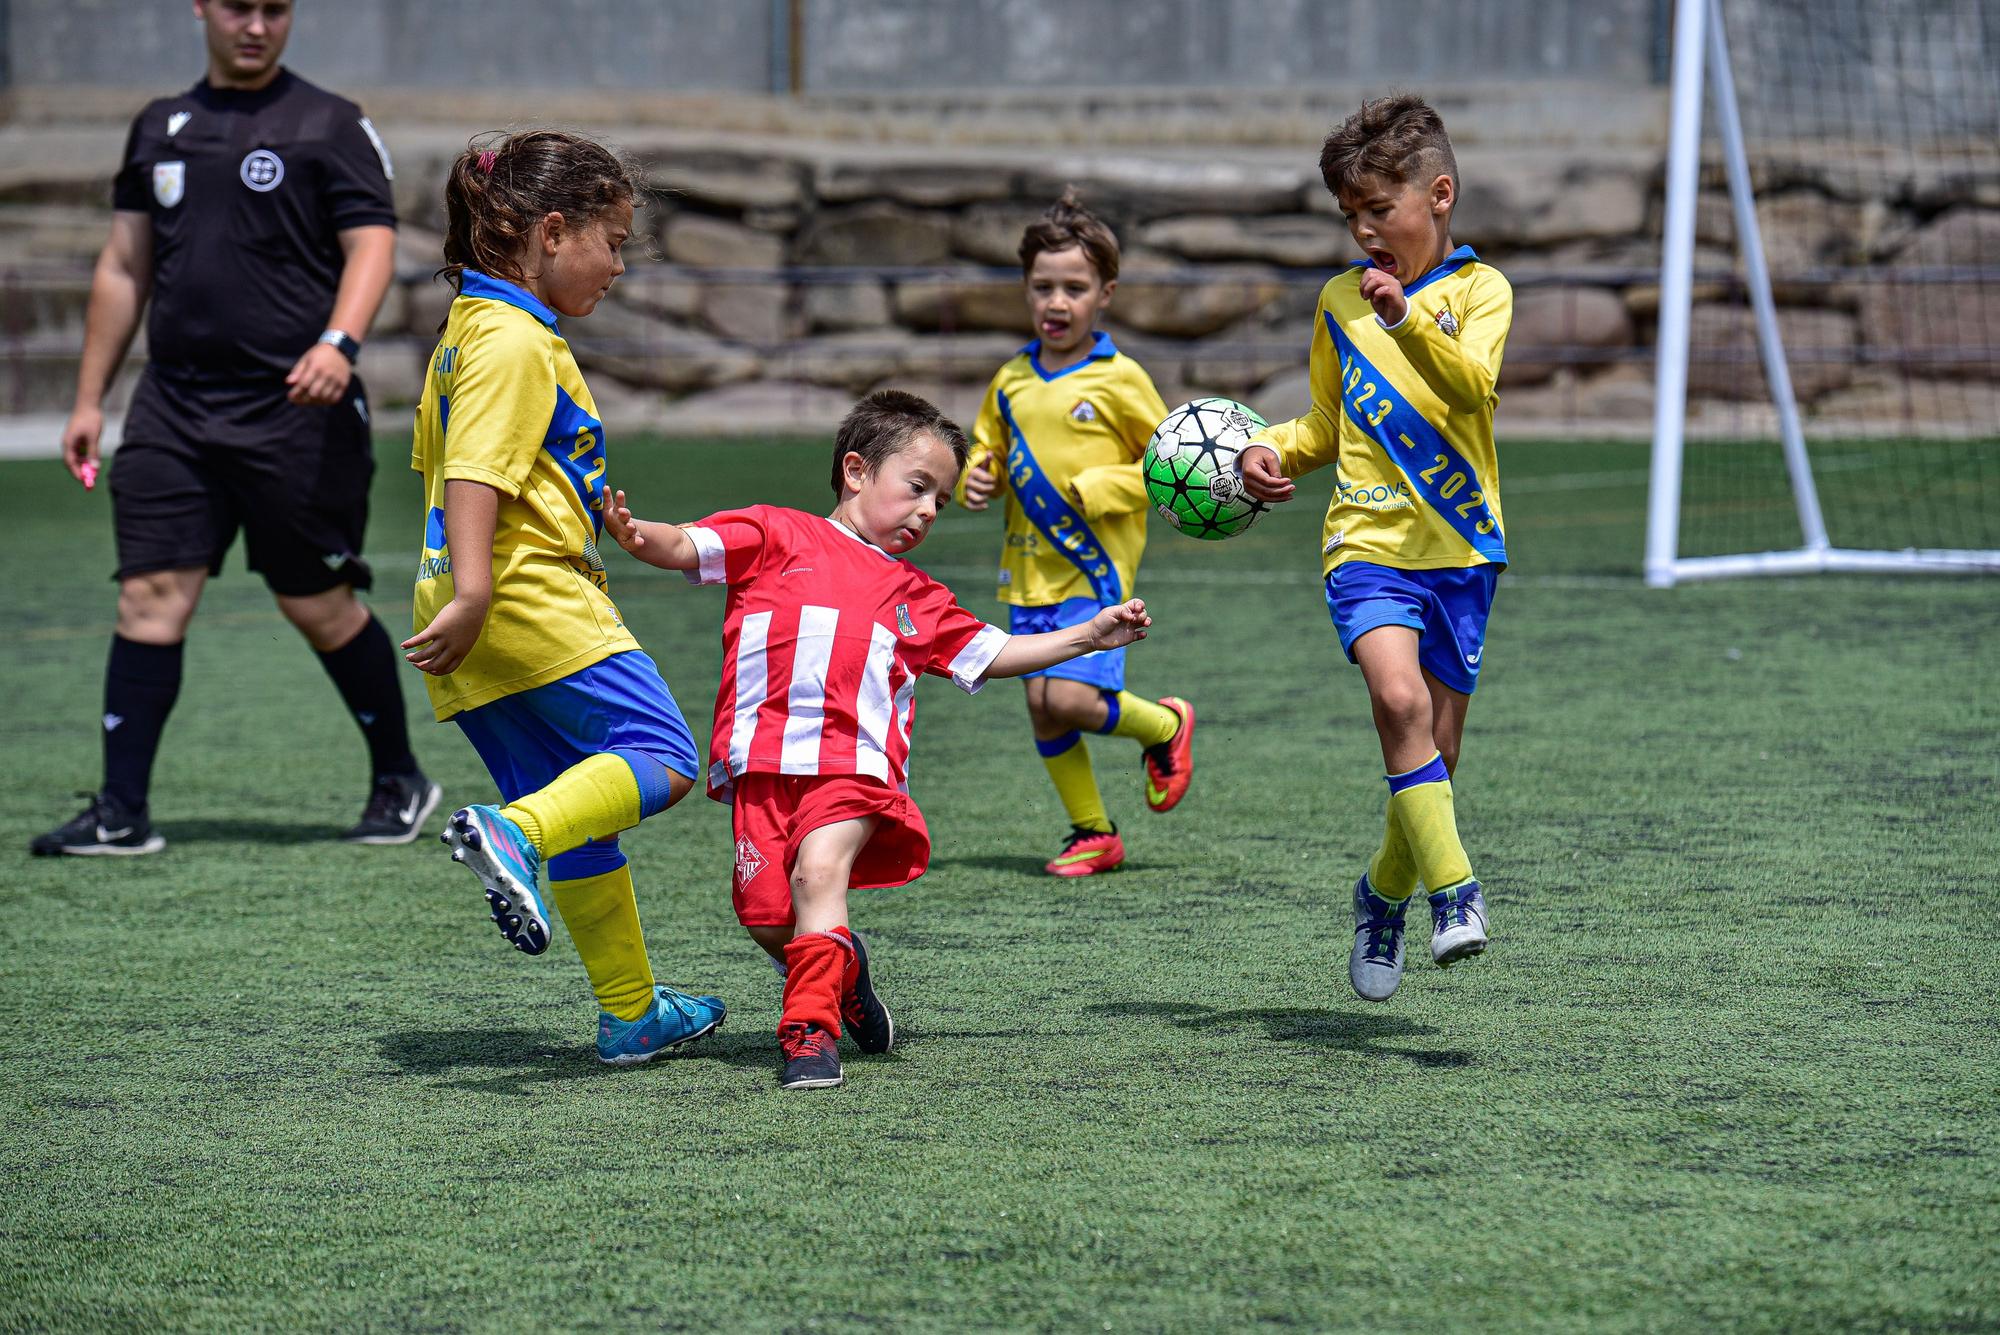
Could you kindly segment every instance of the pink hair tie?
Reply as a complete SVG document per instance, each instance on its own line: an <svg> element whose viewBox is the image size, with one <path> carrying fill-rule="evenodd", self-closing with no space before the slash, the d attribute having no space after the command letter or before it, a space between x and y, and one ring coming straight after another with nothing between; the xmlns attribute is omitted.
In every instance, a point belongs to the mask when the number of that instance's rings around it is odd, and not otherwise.
<svg viewBox="0 0 2000 1335"><path fill-rule="evenodd" d="M497 151L491 150L486 150L479 153L477 159L477 164L482 173L490 175L497 158Z"/></svg>

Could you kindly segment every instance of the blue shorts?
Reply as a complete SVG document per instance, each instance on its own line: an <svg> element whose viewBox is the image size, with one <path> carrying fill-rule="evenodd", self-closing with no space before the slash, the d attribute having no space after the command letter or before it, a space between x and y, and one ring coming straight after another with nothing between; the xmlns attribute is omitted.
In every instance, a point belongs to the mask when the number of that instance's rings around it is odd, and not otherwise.
<svg viewBox="0 0 2000 1335"><path fill-rule="evenodd" d="M1409 626L1419 632L1419 663L1447 687L1468 694L1473 693L1483 658L1483 642L1500 568L1490 563L1467 568L1407 570L1350 560L1336 567L1326 578L1326 601L1348 661L1354 661L1353 644L1362 634L1385 625Z"/></svg>
<svg viewBox="0 0 2000 1335"><path fill-rule="evenodd" d="M642 815L652 815L668 804L668 769L692 780L701 773L689 727L653 661L642 651L624 651L553 682L462 712L453 717L482 758L506 803L538 790L581 761L598 754L616 753L631 766L640 786ZM598 875L626 865L615 836L556 855L547 863L551 879L568 880Z"/></svg>
<svg viewBox="0 0 2000 1335"><path fill-rule="evenodd" d="M1109 692L1123 691L1125 680L1125 648L1096 651L1040 671L1022 674L1023 678L1042 677L1076 680ZM1105 608L1095 597L1076 597L1055 605L1010 608L1010 631L1015 634L1037 634L1071 627L1088 622Z"/></svg>

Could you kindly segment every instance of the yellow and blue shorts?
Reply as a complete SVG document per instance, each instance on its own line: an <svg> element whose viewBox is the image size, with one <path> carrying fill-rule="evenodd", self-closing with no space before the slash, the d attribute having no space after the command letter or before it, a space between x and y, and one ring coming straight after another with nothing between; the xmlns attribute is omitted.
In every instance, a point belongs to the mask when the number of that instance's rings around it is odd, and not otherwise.
<svg viewBox="0 0 2000 1335"><path fill-rule="evenodd" d="M505 803L545 787L565 771L596 754L615 754L630 766L640 787L642 819L664 809L670 799L669 770L692 780L702 773L689 727L654 662L643 651L625 651L553 682L502 698L453 716L488 768ZM615 835L554 856L547 863L552 880L567 880L595 876L626 865Z"/></svg>
<svg viewBox="0 0 2000 1335"><path fill-rule="evenodd" d="M1465 568L1408 570L1352 560L1337 565L1325 579L1326 601L1346 657L1354 662L1353 643L1366 633L1385 625L1409 626L1419 633L1419 664L1449 688L1471 695L1482 665L1484 637L1501 567L1491 563Z"/></svg>
<svg viewBox="0 0 2000 1335"><path fill-rule="evenodd" d="M1069 599L1054 605L1010 607L1010 629L1013 634L1038 634L1076 626L1092 620L1106 606L1093 597L1086 596ZM1040 671L1022 674L1023 678L1042 677L1076 680L1112 693L1123 690L1125 682L1125 648L1096 651Z"/></svg>

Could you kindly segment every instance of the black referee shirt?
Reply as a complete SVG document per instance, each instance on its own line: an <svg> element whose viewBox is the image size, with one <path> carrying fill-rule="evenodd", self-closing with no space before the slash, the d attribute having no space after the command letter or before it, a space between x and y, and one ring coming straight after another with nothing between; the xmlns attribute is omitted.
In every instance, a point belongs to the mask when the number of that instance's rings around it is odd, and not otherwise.
<svg viewBox="0 0 2000 1335"><path fill-rule="evenodd" d="M182 95L153 101L134 120L113 192L114 209L149 214L153 241L153 288L147 329L152 371L190 385L281 379L327 327L344 262L337 233L363 225L394 225L389 153L359 107L282 69L273 83L257 91L215 89L204 80Z"/></svg>

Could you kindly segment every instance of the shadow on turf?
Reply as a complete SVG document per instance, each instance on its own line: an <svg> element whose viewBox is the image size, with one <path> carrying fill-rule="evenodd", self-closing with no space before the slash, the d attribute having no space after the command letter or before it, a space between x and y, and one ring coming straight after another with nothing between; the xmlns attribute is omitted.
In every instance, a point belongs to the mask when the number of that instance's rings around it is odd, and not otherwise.
<svg viewBox="0 0 2000 1335"><path fill-rule="evenodd" d="M1012 873L1040 878L1045 876L1046 856L1029 856L993 854L933 857L929 865L933 870L949 868L970 868L995 872Z"/></svg>
<svg viewBox="0 0 2000 1335"><path fill-rule="evenodd" d="M1100 1003L1086 1008L1089 1013L1112 1017L1138 1017L1165 1020L1183 1028L1202 1031L1231 1029L1260 1024L1273 1041L1304 1044L1379 1057L1401 1058L1426 1067L1455 1068L1473 1065L1473 1054L1456 1050L1416 1050L1386 1044L1386 1040L1424 1037L1437 1032L1430 1026L1381 1013L1297 1008L1273 1008L1220 1011L1193 1003L1171 1002Z"/></svg>
<svg viewBox="0 0 2000 1335"><path fill-rule="evenodd" d="M227 818L164 820L159 828L171 844L251 843L261 845L295 845L317 843L337 844L342 830L332 825L317 827L295 821Z"/></svg>
<svg viewBox="0 0 2000 1335"><path fill-rule="evenodd" d="M578 1079L602 1079L615 1074L597 1060L591 1044L554 1038L546 1031L519 1029L400 1030L379 1036L376 1041L382 1056L413 1076L467 1076L453 1082L457 1087L506 1094L528 1094L541 1087ZM682 1061L716 1061L735 1067L777 1071L779 1061L776 1040L771 1034L723 1030L666 1057L645 1064L646 1069L665 1068ZM483 1078L469 1078L482 1070L496 1073Z"/></svg>

